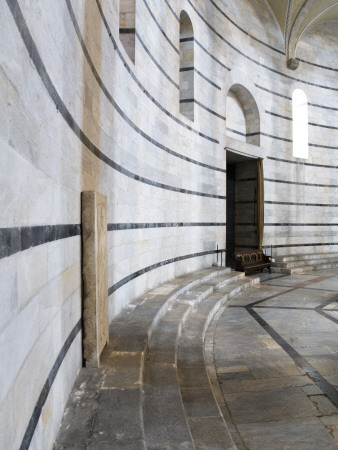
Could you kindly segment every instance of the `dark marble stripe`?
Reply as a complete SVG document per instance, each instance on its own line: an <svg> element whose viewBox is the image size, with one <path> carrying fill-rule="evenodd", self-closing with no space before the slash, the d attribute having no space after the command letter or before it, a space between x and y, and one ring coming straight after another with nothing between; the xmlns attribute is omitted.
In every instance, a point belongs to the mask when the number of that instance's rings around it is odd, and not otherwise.
<svg viewBox="0 0 338 450"><path fill-rule="evenodd" d="M7 257L24 250L58 240L81 235L81 224L70 224L68 225L50 225L26 227L0 228L0 259ZM157 228L172 227L225 227L227 223L209 222L169 222L167 223L111 223L106 226L108 231L139 229Z"/></svg>
<svg viewBox="0 0 338 450"><path fill-rule="evenodd" d="M310 307L306 307L288 306L284 306L262 305L258 305L254 307L258 309L271 309L290 310L309 311L315 311L315 309Z"/></svg>
<svg viewBox="0 0 338 450"><path fill-rule="evenodd" d="M245 137L250 137L262 134L264 134L259 132L248 133L244 133L228 127L226 127L226 130Z"/></svg>
<svg viewBox="0 0 338 450"><path fill-rule="evenodd" d="M155 228L188 227L225 227L226 223L202 222L170 222L166 223L109 223L107 226L108 231L130 230L137 229L151 229Z"/></svg>
<svg viewBox="0 0 338 450"><path fill-rule="evenodd" d="M218 89L218 90L222 90L220 89L222 88L208 78L198 70L196 68L192 67L182 67L184 68L180 68L180 72L184 72L193 71L210 84L214 87Z"/></svg>
<svg viewBox="0 0 338 450"><path fill-rule="evenodd" d="M278 140L290 143L294 142L292 140L292 139L285 138L273 135L267 133L261 132L261 135L264 136L268 137L272 139ZM320 144L308 143L309 148L310 147L326 149L334 150L338 150L338 146L332 146L324 145Z"/></svg>
<svg viewBox="0 0 338 450"><path fill-rule="evenodd" d="M267 249L268 249L272 247L273 249L276 248L304 247L314 247L329 246L338 245L338 241L337 243L331 242L327 243L312 243L292 244L278 244L274 245L274 244L266 246L262 246Z"/></svg>
<svg viewBox="0 0 338 450"><path fill-rule="evenodd" d="M290 181L274 179L264 178L264 181L274 183L278 183L295 185L299 185L317 187L323 187L338 188L338 185L328 184L309 183L301 182Z"/></svg>
<svg viewBox="0 0 338 450"><path fill-rule="evenodd" d="M141 45L149 57L155 65L166 78L176 89L179 89L179 86L177 82L172 79L162 67L156 60L149 50L147 46L145 44L137 31L136 32L135 34Z"/></svg>
<svg viewBox="0 0 338 450"><path fill-rule="evenodd" d="M148 272L164 266L170 264L181 261L193 258L200 257L208 255L216 254L217 250L211 250L209 251L205 251L173 258L156 263L139 270L125 277L116 283L108 289L108 294L109 296L115 292L118 289L129 282L142 275ZM222 251L226 251L223 248Z"/></svg>
<svg viewBox="0 0 338 450"><path fill-rule="evenodd" d="M220 66L228 71L230 71L232 70L228 67L217 58L210 52L195 38L194 39L195 43L212 59L220 65Z"/></svg>
<svg viewBox="0 0 338 450"><path fill-rule="evenodd" d="M208 78L198 70L195 68L194 70L197 74L211 85L216 88L216 89L221 90L221 87L219 86Z"/></svg>
<svg viewBox="0 0 338 450"><path fill-rule="evenodd" d="M259 89L272 94L288 100L292 101L292 97L281 94L266 88L255 83L255 86Z"/></svg>
<svg viewBox="0 0 338 450"><path fill-rule="evenodd" d="M64 343L48 376L42 389L32 414L22 441L20 446L20 450L27 450L29 447L35 431L36 427L41 416L42 409L48 397L50 391L52 387L54 381L64 359L71 345L78 334L82 328L82 319L80 319L75 326Z"/></svg>
<svg viewBox="0 0 338 450"><path fill-rule="evenodd" d="M308 166L312 167L329 168L338 169L338 166L328 165L318 164L310 163L302 161L294 161L283 159L268 156L267 159L279 162L287 163L292 164Z"/></svg>
<svg viewBox="0 0 338 450"><path fill-rule="evenodd" d="M267 133L263 133L263 131L261 134L266 137L268 137L272 139L279 140L285 142L291 143L294 141L291 139L286 138L273 135ZM310 144L309 145L310 147Z"/></svg>
<svg viewBox="0 0 338 450"><path fill-rule="evenodd" d="M118 164L107 156L97 147L92 142L76 122L59 95L48 74L39 54L39 53L30 33L19 6L17 0L6 0L11 13L20 33L29 55L36 68L41 80L59 112L63 117L70 128L74 133L88 149L88 150L103 162L122 174L130 178L148 185L175 192L225 200L226 196L221 196L184 189L157 182L146 178L132 172ZM69 0L66 0L69 8L69 12L72 12L71 6ZM86 57L88 54L87 48L83 47ZM94 75L98 76L94 67L92 67ZM109 92L104 91L107 96L110 96ZM100 87L104 90L106 86L103 85ZM217 170L224 171L223 169L215 169ZM141 130L140 131L141 134L145 135ZM121 109L119 113L123 114ZM74 25L78 26L75 21ZM154 140L151 141L156 145ZM129 120L126 116L125 120ZM184 159L183 155L179 155ZM202 163L198 163L200 166Z"/></svg>
<svg viewBox="0 0 338 450"><path fill-rule="evenodd" d="M150 15L161 33L169 44L179 56L180 53L179 50L173 43L167 35L163 29L160 25L149 6L146 0L143 0L144 3Z"/></svg>
<svg viewBox="0 0 338 450"><path fill-rule="evenodd" d="M226 121L226 118L218 113L212 110L206 106L202 104L202 103L195 99L194 102L203 109L210 113L211 114L225 121Z"/></svg>
<svg viewBox="0 0 338 450"><path fill-rule="evenodd" d="M330 227L334 227L338 226L338 223L264 223L264 226L272 226L277 227L281 226L294 227L302 226L303 227L316 227L321 226Z"/></svg>
<svg viewBox="0 0 338 450"><path fill-rule="evenodd" d="M179 17L177 15L169 3L168 0L164 0L164 1L173 15L177 20L178 21L180 21Z"/></svg>
<svg viewBox="0 0 338 450"><path fill-rule="evenodd" d="M337 391L318 371L314 369L308 361L302 356L271 326L255 311L253 310L251 306L247 306L245 309L279 345L283 348L294 361L314 382L325 394L331 401L334 405L338 407L338 395Z"/></svg>
<svg viewBox="0 0 338 450"><path fill-rule="evenodd" d="M226 127L226 130L236 134L240 135L244 137L247 137L247 134L236 130L228 127Z"/></svg>
<svg viewBox="0 0 338 450"><path fill-rule="evenodd" d="M81 235L81 225L77 224L64 224L60 225L48 225L25 227L0 228L0 259L10 256L18 252L47 243L58 240Z"/></svg>
<svg viewBox="0 0 338 450"><path fill-rule="evenodd" d="M322 105L311 103L309 101L308 105L311 106L320 108L333 111L338 111L338 108L332 107L330 107Z"/></svg>
<svg viewBox="0 0 338 450"><path fill-rule="evenodd" d="M225 121L226 121L226 118L223 116L212 110L197 100L192 98L188 99L182 99L180 100L180 104L189 103L194 103L211 114Z"/></svg>
<svg viewBox="0 0 338 450"><path fill-rule="evenodd" d="M278 297L283 296L286 294L288 294L296 290L296 288L295 287L291 287L291 288L283 290L282 292L276 293L267 297L265 297L259 300L253 302L248 305L245 305L251 308L255 307L262 304L267 301L278 298ZM289 276L288 274L284 274L275 278L274 276L273 280L277 278L283 278ZM270 281L270 280L271 279L267 280ZM286 286L283 287L286 288Z"/></svg>
<svg viewBox="0 0 338 450"><path fill-rule="evenodd" d="M284 98L288 100L292 101L292 97L281 94L275 91L273 91L257 84L254 85L259 89L272 94L279 97ZM334 111L338 111L338 108L331 107L317 104L312 103L308 102L308 105L311 106Z"/></svg>
<svg viewBox="0 0 338 450"><path fill-rule="evenodd" d="M331 126L327 125L310 122L308 122L308 125L322 128L338 130L338 127ZM289 117L282 115L269 111L265 110L265 113L276 117L284 119L290 121L292 121L292 117Z"/></svg>
<svg viewBox="0 0 338 450"><path fill-rule="evenodd" d="M138 87L140 88L145 96L152 101L153 104L163 112L170 118L177 123L202 138L214 143L219 143L219 141L193 128L179 119L163 107L147 90L137 78L128 63L124 58L114 38L108 23L103 13L99 0L96 0L96 3L106 30L115 50L117 53L125 68ZM74 13L71 6L71 2L67 2L67 6L69 10L71 17L73 23L81 43L82 38Z"/></svg>
<svg viewBox="0 0 338 450"><path fill-rule="evenodd" d="M299 60L299 61L313 66L327 70L338 72L338 69L318 64L299 58L296 59Z"/></svg>
<svg viewBox="0 0 338 450"><path fill-rule="evenodd" d="M338 204L328 204L314 203L310 203L292 202L287 202L271 201L267 201L267 200L263 202L266 204L287 205L307 206L315 207L313 206L320 207L328 207L326 208L338 207Z"/></svg>
<svg viewBox="0 0 338 450"><path fill-rule="evenodd" d="M273 116L276 117L291 121L292 121L292 118L290 117L284 116L267 110L265 110L265 113Z"/></svg>
<svg viewBox="0 0 338 450"><path fill-rule="evenodd" d="M309 121L308 125L311 126L323 128L328 129L338 130L338 127L331 126L327 125L321 124L310 122Z"/></svg>
<svg viewBox="0 0 338 450"><path fill-rule="evenodd" d="M338 311L334 309L331 309L326 312L325 311L324 311L317 308L316 307L316 312L321 315L325 318L330 320L335 323L338 324L338 319L337 319L329 314L327 312L332 311ZM332 301L331 299L330 303L331 303L335 300ZM336 299L335 301L337 301Z"/></svg>
<svg viewBox="0 0 338 450"><path fill-rule="evenodd" d="M261 63L243 52L236 47L232 44L226 39L225 39L223 35L216 31L216 29L212 27L197 9L194 5L191 0L187 0L191 7L210 30L233 50L248 60L261 67L271 72L279 75L290 80L297 81L307 85L317 87L323 89L334 91L338 91L338 88L318 84L297 78L287 74L279 71L273 68Z"/></svg>

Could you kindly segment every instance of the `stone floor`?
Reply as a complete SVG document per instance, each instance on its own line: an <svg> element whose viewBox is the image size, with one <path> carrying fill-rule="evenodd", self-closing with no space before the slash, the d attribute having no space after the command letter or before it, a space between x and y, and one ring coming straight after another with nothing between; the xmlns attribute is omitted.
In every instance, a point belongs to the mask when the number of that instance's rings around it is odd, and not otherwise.
<svg viewBox="0 0 338 450"><path fill-rule="evenodd" d="M263 450L291 449L296 450L338 449L338 324L338 276L336 271L286 276L264 273L260 275L261 282L235 298L217 314L208 330L206 346L207 357L213 361L215 367L214 376L219 386L217 399L238 449Z"/></svg>
<svg viewBox="0 0 338 450"><path fill-rule="evenodd" d="M140 298L135 309L122 313L111 327L111 341L106 353L106 366L98 369L82 369L72 392L54 449L182 449L315 450L338 449L338 271L326 271L299 275L259 274L260 281L234 273L217 274L216 278L210 279L208 273L195 274L175 280L146 294L147 299ZM160 311L167 297L178 291L188 282L195 286L186 290L159 316L148 343L146 337L150 329L149 314ZM201 284L195 284L200 276Z"/></svg>

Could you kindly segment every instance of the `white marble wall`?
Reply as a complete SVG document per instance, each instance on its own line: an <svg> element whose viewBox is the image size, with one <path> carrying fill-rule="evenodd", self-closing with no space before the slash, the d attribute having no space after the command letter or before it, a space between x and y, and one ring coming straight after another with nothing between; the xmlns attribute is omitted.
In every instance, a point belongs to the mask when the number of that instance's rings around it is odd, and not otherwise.
<svg viewBox="0 0 338 450"><path fill-rule="evenodd" d="M17 448L24 442L32 448L51 448L68 395L81 364L81 314L80 221L80 193L84 190L97 190L108 197L108 278L110 319L135 297L170 278L211 264L215 258L211 251L225 245L226 179L226 146L264 158L266 203L264 245L273 245L276 253L333 251L337 248L335 237L338 222L337 139L337 78L331 69L336 62L327 44L321 57L316 55L314 61L319 67L302 61L296 73L285 69L282 39L270 14L259 1L216 1L219 8L203 0L136 1L135 65L131 61L119 39L119 2L104 0L67 2L15 0L0 3L0 124L1 180L0 339L1 364L0 373L0 443L5 448ZM250 145L227 134L225 117L231 115L231 107L226 112L226 95L236 82L249 90L257 103L260 119L260 146ZM194 28L194 122L179 112L179 15L183 8L189 16ZM297 86L306 92L309 102L309 160L303 161L292 158L291 94ZM305 40L298 49L304 61L312 59ZM46 380L52 380L46 398L41 397ZM319 54L322 42L319 29L316 35Z"/></svg>

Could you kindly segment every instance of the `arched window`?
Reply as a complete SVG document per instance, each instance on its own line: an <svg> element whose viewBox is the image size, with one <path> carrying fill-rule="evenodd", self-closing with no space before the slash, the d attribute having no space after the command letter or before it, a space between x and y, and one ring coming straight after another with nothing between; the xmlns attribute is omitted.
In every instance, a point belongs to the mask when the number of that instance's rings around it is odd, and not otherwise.
<svg viewBox="0 0 338 450"><path fill-rule="evenodd" d="M180 80L179 84L180 96L180 112L190 119L194 121L194 40L192 23L188 15L185 11L182 11L180 15Z"/></svg>
<svg viewBox="0 0 338 450"><path fill-rule="evenodd" d="M305 93L300 89L294 89L292 96L292 115L293 123L293 156L299 158L308 158L308 108L307 97Z"/></svg>
<svg viewBox="0 0 338 450"><path fill-rule="evenodd" d="M135 63L135 0L120 0L119 21L119 36L120 40L132 62Z"/></svg>

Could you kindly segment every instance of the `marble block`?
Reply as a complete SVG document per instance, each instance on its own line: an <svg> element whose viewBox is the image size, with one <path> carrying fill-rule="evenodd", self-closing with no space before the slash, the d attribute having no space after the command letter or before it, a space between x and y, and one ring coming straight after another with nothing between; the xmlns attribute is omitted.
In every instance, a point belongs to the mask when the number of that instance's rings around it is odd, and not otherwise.
<svg viewBox="0 0 338 450"><path fill-rule="evenodd" d="M107 197L95 191L84 191L82 194L82 243L83 247L82 256L83 290L83 305L84 339L83 343L84 351L84 357L87 367L96 367L100 365L100 356L102 351L109 339L108 308L108 275L107 252Z"/></svg>

